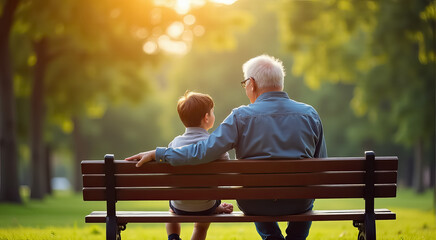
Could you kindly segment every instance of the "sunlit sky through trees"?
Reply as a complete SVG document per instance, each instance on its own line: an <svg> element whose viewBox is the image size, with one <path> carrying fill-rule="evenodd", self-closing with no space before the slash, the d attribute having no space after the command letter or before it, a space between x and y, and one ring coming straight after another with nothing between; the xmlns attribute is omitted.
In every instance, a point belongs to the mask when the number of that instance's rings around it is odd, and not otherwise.
<svg viewBox="0 0 436 240"><path fill-rule="evenodd" d="M162 50L168 53L180 55L186 54L190 49L194 37L199 37L203 36L206 30L202 24L198 23L196 16L190 13L190 10L203 6L208 2L217 4L230 5L236 2L238 0L154 0L154 4L157 6L163 6L172 8L179 14L183 16L183 21L174 21L162 34L154 32L153 37L147 39L143 46L143 51L147 54L154 54L158 52L158 50ZM139 37L148 35L145 29L139 29L135 34ZM161 14L157 7L153 12L152 18L159 19Z"/></svg>

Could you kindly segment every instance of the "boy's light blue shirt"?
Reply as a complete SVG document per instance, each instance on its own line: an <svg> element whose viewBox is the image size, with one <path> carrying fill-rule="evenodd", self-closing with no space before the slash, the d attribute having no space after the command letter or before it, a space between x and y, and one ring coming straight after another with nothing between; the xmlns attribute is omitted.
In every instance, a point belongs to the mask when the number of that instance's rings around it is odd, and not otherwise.
<svg viewBox="0 0 436 240"><path fill-rule="evenodd" d="M206 163L217 159L224 153L233 148L236 150L236 158L241 159L245 158L252 159L294 159L327 157L327 153L322 124L319 115L312 106L291 100L285 92L268 92L259 96L253 104L235 108L212 134L208 138L197 143L177 148L156 148L156 161L169 163L173 165L193 165Z"/></svg>

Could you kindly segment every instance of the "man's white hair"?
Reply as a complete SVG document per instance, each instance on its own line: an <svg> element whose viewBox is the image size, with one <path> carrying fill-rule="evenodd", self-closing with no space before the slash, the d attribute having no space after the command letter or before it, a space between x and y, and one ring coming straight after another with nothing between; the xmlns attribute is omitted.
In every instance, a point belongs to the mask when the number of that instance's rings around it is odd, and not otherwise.
<svg viewBox="0 0 436 240"><path fill-rule="evenodd" d="M244 63L242 69L243 67L244 78L246 79L251 77L254 78L257 85L259 89L270 88L279 88L283 91L284 83L284 79L285 73L282 61L278 59L268 55L264 54L253 58Z"/></svg>

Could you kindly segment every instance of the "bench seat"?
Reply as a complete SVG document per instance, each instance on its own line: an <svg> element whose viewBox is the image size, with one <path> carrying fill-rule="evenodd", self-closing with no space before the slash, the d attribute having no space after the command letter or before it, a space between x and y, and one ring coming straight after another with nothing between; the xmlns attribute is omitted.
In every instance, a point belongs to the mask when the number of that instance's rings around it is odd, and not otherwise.
<svg viewBox="0 0 436 240"><path fill-rule="evenodd" d="M241 212L234 212L230 214L219 214L207 216L188 216L178 215L165 211L116 211L117 221L120 224L135 223L156 223L179 222L260 222L283 221L336 221L343 220L364 221L365 210L358 210L315 210L306 212L301 214L278 216L253 216L245 215ZM91 214L87 215L85 219L86 223L106 223L106 211L93 211ZM376 220L391 220L396 219L396 214L387 209L375 209L375 216Z"/></svg>

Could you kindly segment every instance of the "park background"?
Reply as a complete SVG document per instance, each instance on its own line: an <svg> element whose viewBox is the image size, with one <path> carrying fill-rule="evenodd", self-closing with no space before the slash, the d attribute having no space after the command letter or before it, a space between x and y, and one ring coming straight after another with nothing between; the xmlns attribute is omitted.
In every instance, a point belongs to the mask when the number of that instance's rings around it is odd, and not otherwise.
<svg viewBox="0 0 436 240"><path fill-rule="evenodd" d="M398 220L378 224L378 235L385 239L435 239L435 153L436 1L432 0L354 0L135 0L125 1L109 0L0 0L0 123L0 239L104 239L104 225L88 226L83 223L84 216L92 210L104 210L104 204L82 202L81 197L80 161L86 159L102 159L105 153L113 153L118 160L139 152L166 145L175 136L185 132L176 112L176 101L187 90L209 93L215 101L216 126L236 107L250 103L239 83L243 80L242 63L259 54L269 54L282 60L286 69L285 90L291 98L314 106L322 117L329 156L363 156L364 150L374 150L377 155L394 155L399 157L398 198L375 203L397 211ZM350 223L328 225L315 223L309 239L354 239L356 233ZM252 224L224 225L211 226L210 239L249 239L258 237ZM164 225L131 225L126 232L128 238L165 239ZM319 208L363 207L362 202L345 201L341 202L320 201ZM150 207L136 202L121 207L128 209L166 209L165 203L152 203ZM190 239L188 230L183 237Z"/></svg>

